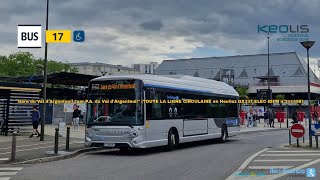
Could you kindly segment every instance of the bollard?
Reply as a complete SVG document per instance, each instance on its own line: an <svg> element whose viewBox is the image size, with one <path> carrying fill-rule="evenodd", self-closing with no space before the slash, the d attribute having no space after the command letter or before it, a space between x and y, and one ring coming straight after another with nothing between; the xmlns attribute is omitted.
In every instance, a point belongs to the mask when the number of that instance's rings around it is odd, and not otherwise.
<svg viewBox="0 0 320 180"><path fill-rule="evenodd" d="M54 149L54 153L57 154L58 154L58 144L59 132L59 128L55 128L55 136Z"/></svg>
<svg viewBox="0 0 320 180"><path fill-rule="evenodd" d="M291 133L289 129L289 145L291 145Z"/></svg>
<svg viewBox="0 0 320 180"><path fill-rule="evenodd" d="M318 136L315 136L316 142L316 148L318 148Z"/></svg>
<svg viewBox="0 0 320 180"><path fill-rule="evenodd" d="M15 131L13 132L12 141L11 156L11 161L15 161L16 153L16 137L17 133Z"/></svg>
<svg viewBox="0 0 320 180"><path fill-rule="evenodd" d="M66 150L69 150L70 134L70 127L67 127L66 141Z"/></svg>
<svg viewBox="0 0 320 180"><path fill-rule="evenodd" d="M297 137L297 147L299 147L299 139Z"/></svg>

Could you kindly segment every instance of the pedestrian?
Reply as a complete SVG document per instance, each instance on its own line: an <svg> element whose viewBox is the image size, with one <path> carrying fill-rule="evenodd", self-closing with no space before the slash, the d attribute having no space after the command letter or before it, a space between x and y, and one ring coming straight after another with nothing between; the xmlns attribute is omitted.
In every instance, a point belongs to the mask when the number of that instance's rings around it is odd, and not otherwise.
<svg viewBox="0 0 320 180"><path fill-rule="evenodd" d="M294 112L292 117L293 121L291 122L292 124L297 123L298 123L298 110L294 110L296 111Z"/></svg>
<svg viewBox="0 0 320 180"><path fill-rule="evenodd" d="M79 131L79 123L81 112L79 109L79 106L76 104L74 104L73 109L74 109L73 114L72 124L75 130Z"/></svg>
<svg viewBox="0 0 320 180"><path fill-rule="evenodd" d="M269 127L269 122L270 114L269 109L267 109L264 114L264 127L267 127L265 126Z"/></svg>
<svg viewBox="0 0 320 180"><path fill-rule="evenodd" d="M251 126L252 124L253 119L253 115L252 112L253 112L251 108L247 114L247 127Z"/></svg>
<svg viewBox="0 0 320 180"><path fill-rule="evenodd" d="M318 112L316 110L314 113L314 121L317 122L318 122Z"/></svg>
<svg viewBox="0 0 320 180"><path fill-rule="evenodd" d="M253 113L253 116L252 121L253 127L258 127L257 124L258 114L256 109L254 109L252 113Z"/></svg>
<svg viewBox="0 0 320 180"><path fill-rule="evenodd" d="M269 120L269 126L274 128L274 123L275 115L274 110L273 111L271 108L270 113L269 117L270 115Z"/></svg>
<svg viewBox="0 0 320 180"><path fill-rule="evenodd" d="M38 128L39 123L41 116L40 118L40 113L37 106L33 106L32 118L33 130L33 131L29 138L32 138L34 134L35 135L39 135L36 137L40 137L41 134L39 133Z"/></svg>

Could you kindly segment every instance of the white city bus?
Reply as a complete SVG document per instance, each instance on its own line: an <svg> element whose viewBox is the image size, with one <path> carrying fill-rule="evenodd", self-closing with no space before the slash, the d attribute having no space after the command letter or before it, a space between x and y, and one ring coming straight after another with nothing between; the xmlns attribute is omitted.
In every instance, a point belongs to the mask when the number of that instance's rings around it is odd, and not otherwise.
<svg viewBox="0 0 320 180"><path fill-rule="evenodd" d="M158 146L166 146L171 150L181 143L218 138L224 143L228 137L235 135L239 132L239 124L237 108L237 104L209 103L197 103L194 101L210 99L212 100L229 99L237 99L239 95L234 88L225 83L217 81L183 75L163 76L141 74L139 75L120 75L104 76L96 78L90 81L89 86L88 98L94 103L88 103L87 109L85 145L92 147L113 147L122 149L135 148L146 148ZM151 99L153 103L147 103L142 101Z"/></svg>

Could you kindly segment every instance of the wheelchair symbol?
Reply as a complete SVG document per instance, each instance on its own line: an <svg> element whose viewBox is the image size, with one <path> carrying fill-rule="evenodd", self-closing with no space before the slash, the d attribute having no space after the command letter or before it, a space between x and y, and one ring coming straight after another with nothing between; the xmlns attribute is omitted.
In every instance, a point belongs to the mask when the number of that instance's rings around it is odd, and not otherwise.
<svg viewBox="0 0 320 180"><path fill-rule="evenodd" d="M85 38L85 34L84 31L74 31L73 34L73 38L74 42L84 42Z"/></svg>

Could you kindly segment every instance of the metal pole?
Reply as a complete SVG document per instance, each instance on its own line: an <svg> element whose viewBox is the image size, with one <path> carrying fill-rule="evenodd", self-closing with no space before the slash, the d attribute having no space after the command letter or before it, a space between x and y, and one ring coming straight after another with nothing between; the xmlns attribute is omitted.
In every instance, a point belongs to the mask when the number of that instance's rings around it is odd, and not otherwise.
<svg viewBox="0 0 320 180"><path fill-rule="evenodd" d="M66 141L66 150L69 150L70 134L70 127L67 127Z"/></svg>
<svg viewBox="0 0 320 180"><path fill-rule="evenodd" d="M310 91L310 72L309 68L310 70L309 65L309 49L307 49L307 60L308 64L307 62L308 66L307 70L308 78L308 107L309 123L309 147L312 147L312 141L311 130L310 132L311 128L311 116L310 105L310 101L311 97L309 96L311 96Z"/></svg>
<svg viewBox="0 0 320 180"><path fill-rule="evenodd" d="M269 35L269 33L267 39L268 37L268 78L267 82L268 86L268 91L270 88L270 81L269 83L270 79L270 69L269 71L270 67L270 62L269 55L270 57L269 52L269 37L270 39Z"/></svg>
<svg viewBox="0 0 320 180"><path fill-rule="evenodd" d="M289 128L288 115L289 117L289 107L287 103L287 116L286 114L287 118L286 116L287 120L287 128Z"/></svg>
<svg viewBox="0 0 320 180"><path fill-rule="evenodd" d="M299 147L299 139L297 137L297 147Z"/></svg>
<svg viewBox="0 0 320 180"><path fill-rule="evenodd" d="M303 144L305 142L305 138L303 134Z"/></svg>
<svg viewBox="0 0 320 180"><path fill-rule="evenodd" d="M316 148L318 148L318 136L315 136L316 142Z"/></svg>
<svg viewBox="0 0 320 180"><path fill-rule="evenodd" d="M54 153L57 154L58 154L58 147L59 133L59 128L55 128L55 136L54 149Z"/></svg>
<svg viewBox="0 0 320 180"><path fill-rule="evenodd" d="M291 131L289 129L289 145L291 145Z"/></svg>
<svg viewBox="0 0 320 180"><path fill-rule="evenodd" d="M45 50L44 65L44 69L43 86L43 101L44 99L42 114L41 128L41 132L40 141L44 141L44 128L45 124L46 106L46 95L47 77L47 51L48 45L46 41L45 46ZM48 30L48 22L49 4L49 0L47 0L46 18L46 30Z"/></svg>
<svg viewBox="0 0 320 180"><path fill-rule="evenodd" d="M12 141L11 156L11 161L15 161L16 157L16 137L17 133L15 131L13 132Z"/></svg>

